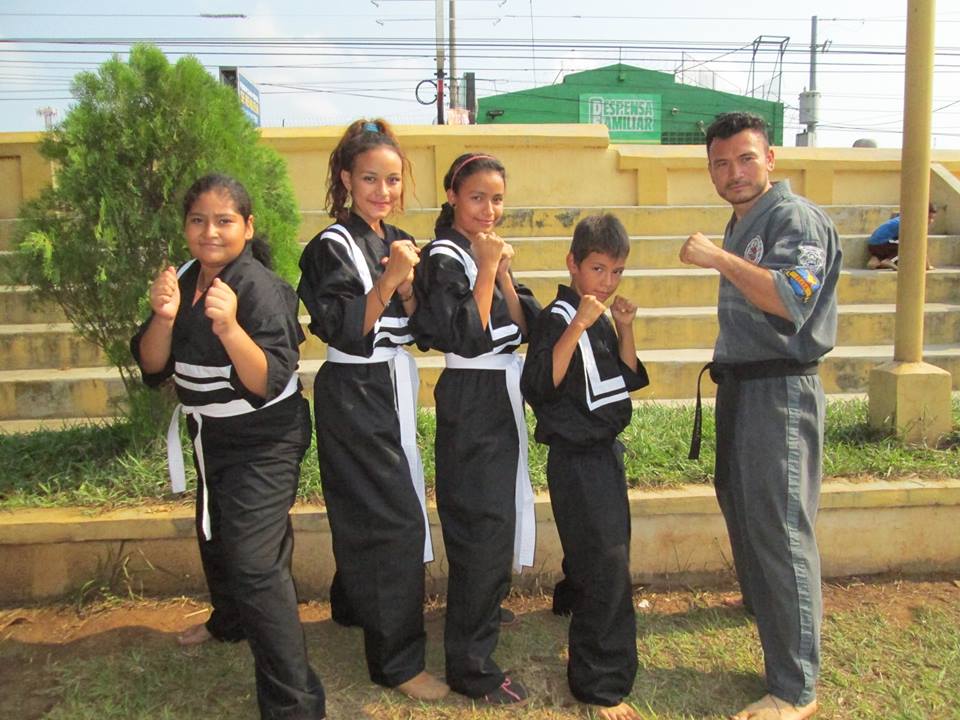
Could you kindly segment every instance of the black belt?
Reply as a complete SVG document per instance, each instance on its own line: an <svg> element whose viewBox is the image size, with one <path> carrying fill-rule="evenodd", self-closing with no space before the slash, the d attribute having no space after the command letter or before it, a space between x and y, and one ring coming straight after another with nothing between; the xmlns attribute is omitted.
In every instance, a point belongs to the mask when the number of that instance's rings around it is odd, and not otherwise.
<svg viewBox="0 0 960 720"><path fill-rule="evenodd" d="M694 426L688 459L695 460L699 458L701 442L702 422L701 380L704 372L709 371L711 379L718 385L725 380L734 380L738 381L778 377L816 375L819 369L819 360L803 363L787 359L773 359L769 360L741 363L729 363L711 362L706 364L698 374Z"/></svg>

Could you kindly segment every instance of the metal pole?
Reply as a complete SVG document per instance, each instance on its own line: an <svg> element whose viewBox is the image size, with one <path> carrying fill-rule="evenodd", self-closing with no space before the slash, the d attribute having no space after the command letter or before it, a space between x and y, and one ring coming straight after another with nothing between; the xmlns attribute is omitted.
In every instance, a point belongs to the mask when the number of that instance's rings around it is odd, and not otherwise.
<svg viewBox="0 0 960 720"><path fill-rule="evenodd" d="M817 44L817 34L818 16L812 16L811 21L811 34L810 57L810 82L809 89L812 93L816 91L816 66Z"/></svg>
<svg viewBox="0 0 960 720"><path fill-rule="evenodd" d="M452 110L461 106L456 61L456 17L455 0L449 0L449 84L450 106Z"/></svg>
<svg viewBox="0 0 960 720"><path fill-rule="evenodd" d="M812 16L811 21L810 69L809 89L810 95L809 94L810 102L813 103L812 111L809 116L807 125L808 146L816 146L816 132L818 117L818 101L816 79L816 66L818 49L817 44L818 16Z"/></svg>
<svg viewBox="0 0 960 720"><path fill-rule="evenodd" d="M935 28L935 0L908 0L904 111L904 127L901 163L901 216L894 360L902 362L921 362L923 354L923 334L928 208L930 180L930 150Z"/></svg>
<svg viewBox="0 0 960 720"><path fill-rule="evenodd" d="M444 97L443 87L445 56L444 55L444 15L443 0L435 0L436 14L436 59L437 97L437 124L440 125L444 124L444 115L443 111Z"/></svg>

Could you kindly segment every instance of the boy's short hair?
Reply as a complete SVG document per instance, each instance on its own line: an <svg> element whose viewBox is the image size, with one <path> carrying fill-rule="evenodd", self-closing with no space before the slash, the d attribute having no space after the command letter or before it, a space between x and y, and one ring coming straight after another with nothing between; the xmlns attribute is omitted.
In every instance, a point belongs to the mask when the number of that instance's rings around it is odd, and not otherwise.
<svg viewBox="0 0 960 720"><path fill-rule="evenodd" d="M708 150L715 139L727 139L745 130L751 130L760 133L768 148L770 144L768 127L765 119L753 113L745 112L730 112L718 115L708 128L706 132L706 146Z"/></svg>
<svg viewBox="0 0 960 720"><path fill-rule="evenodd" d="M597 252L605 254L617 259L626 258L630 251L630 242L628 234L621 221L614 214L607 213L584 217L577 225L574 231L570 251L576 264L580 263L592 252Z"/></svg>

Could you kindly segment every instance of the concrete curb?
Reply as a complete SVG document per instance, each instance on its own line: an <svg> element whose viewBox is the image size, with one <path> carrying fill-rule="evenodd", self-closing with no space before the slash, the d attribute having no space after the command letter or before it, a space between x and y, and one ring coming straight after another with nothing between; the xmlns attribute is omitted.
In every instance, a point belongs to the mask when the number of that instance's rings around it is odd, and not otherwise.
<svg viewBox="0 0 960 720"><path fill-rule="evenodd" d="M28 509L0 513L0 604L48 600L77 592L87 585L112 587L113 591L164 595L205 592L205 585L197 553L192 508L168 509L132 508L99 513L81 509ZM825 578L885 572L960 572L960 480L907 479L858 483L839 481L825 484L817 527ZM666 586L710 582L730 573L730 553L724 524L710 486L689 486L673 490L629 492L633 529L631 555L633 582ZM296 536L294 571L302 598L325 597L334 570L328 522L323 507L305 505L294 508L293 519ZM517 585L528 589L552 585L560 573L561 550L548 497L537 497L537 564L514 579ZM429 592L444 592L447 568L436 509L429 510L437 560L426 566Z"/></svg>

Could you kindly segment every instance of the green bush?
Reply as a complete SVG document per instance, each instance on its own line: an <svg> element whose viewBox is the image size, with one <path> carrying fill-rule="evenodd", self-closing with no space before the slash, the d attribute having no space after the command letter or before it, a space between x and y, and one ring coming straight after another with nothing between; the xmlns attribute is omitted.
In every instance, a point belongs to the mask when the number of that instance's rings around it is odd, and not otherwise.
<svg viewBox="0 0 960 720"><path fill-rule="evenodd" d="M139 382L127 343L147 312L146 290L157 271L168 263L178 264L189 257L182 230L181 196L197 178L212 171L229 173L244 183L253 197L256 231L270 239L277 271L295 282L299 252L297 241L298 210L282 157L258 143L258 133L243 113L235 93L215 80L195 58L184 58L172 65L158 48L147 45L133 46L127 63L115 57L93 72L79 73L73 81L74 104L62 123L45 134L39 151L55 165L55 184L21 207L16 237L17 255L15 270L17 281L35 287L38 299L56 302L83 337L102 348L132 394Z"/></svg>

